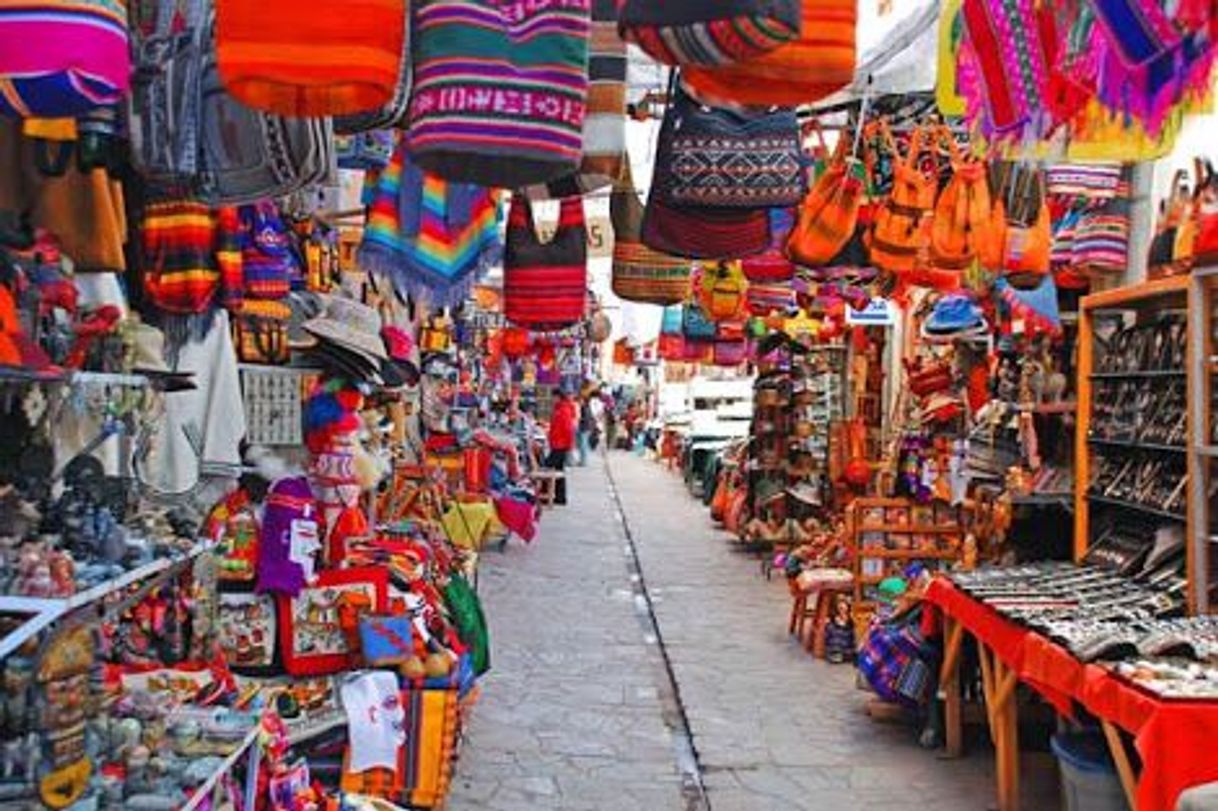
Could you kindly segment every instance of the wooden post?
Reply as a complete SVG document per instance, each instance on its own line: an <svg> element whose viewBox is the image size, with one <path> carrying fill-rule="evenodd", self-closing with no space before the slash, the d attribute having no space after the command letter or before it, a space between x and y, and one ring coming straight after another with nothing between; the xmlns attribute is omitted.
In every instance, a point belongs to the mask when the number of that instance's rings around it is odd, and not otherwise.
<svg viewBox="0 0 1218 811"><path fill-rule="evenodd" d="M1137 779L1123 740L1118 729L1109 721L1101 719L1102 728L1112 755L1129 808L1133 811L1137 810Z"/></svg>
<svg viewBox="0 0 1218 811"><path fill-rule="evenodd" d="M962 730L962 703L960 679L960 665L964 628L959 622L945 617L945 653L939 679L941 693L944 701L945 753L948 757L959 758L963 753Z"/></svg>

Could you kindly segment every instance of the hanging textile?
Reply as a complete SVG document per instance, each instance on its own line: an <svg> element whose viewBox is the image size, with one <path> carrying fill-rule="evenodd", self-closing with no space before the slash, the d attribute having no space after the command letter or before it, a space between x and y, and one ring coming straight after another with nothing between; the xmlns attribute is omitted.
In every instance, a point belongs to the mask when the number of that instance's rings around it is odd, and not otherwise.
<svg viewBox="0 0 1218 811"><path fill-rule="evenodd" d="M842 88L854 78L856 47L857 0L820 0L802 3L801 38L757 58L737 64L713 69L691 66L683 75L687 84L701 100L716 104L769 106L774 105L792 106L814 102Z"/></svg>
<svg viewBox="0 0 1218 811"><path fill-rule="evenodd" d="M403 0L346 0L340 5L302 9L290 0L216 0L216 57L226 91L245 105L286 116L309 117L355 114L378 110L393 99L402 76L402 56L407 8Z"/></svg>
<svg viewBox="0 0 1218 811"><path fill-rule="evenodd" d="M492 190L470 184L449 182L423 171L409 160L404 139L400 139L388 166L381 172L367 176L368 218L357 258L362 269L388 277L400 293L428 298L436 306L455 306L464 300L473 284L503 256L499 234L500 208Z"/></svg>
<svg viewBox="0 0 1218 811"><path fill-rule="evenodd" d="M407 136L412 159L425 169L447 179L510 189L551 181L579 168L588 84L589 0L549 3L502 4L488 0L422 0L415 5L415 40L414 85Z"/></svg>

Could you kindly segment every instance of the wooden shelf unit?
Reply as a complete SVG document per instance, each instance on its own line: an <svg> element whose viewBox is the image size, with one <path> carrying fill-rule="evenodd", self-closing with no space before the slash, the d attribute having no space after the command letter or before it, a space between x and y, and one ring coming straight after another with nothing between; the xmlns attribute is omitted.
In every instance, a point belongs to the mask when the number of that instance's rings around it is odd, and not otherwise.
<svg viewBox="0 0 1218 811"><path fill-rule="evenodd" d="M1204 454L1210 424L1211 366L1207 361L1214 354L1209 318L1213 302L1212 287L1218 280L1203 276L1176 276L1098 292L1081 298L1078 352L1078 427L1075 440L1074 558L1081 561L1092 542L1092 507L1140 513L1164 521L1182 521L1186 524L1189 606L1195 612L1208 610L1204 583L1208 583L1207 566L1209 513L1206 495L1209 478L1209 458ZM1111 441L1090 437L1095 385L1107 380L1155 379L1187 379L1187 444L1180 448L1149 443ZM1123 446L1148 452L1179 453L1186 456L1189 480L1184 513L1168 513L1151 505L1132 503L1089 494L1094 450ZM1118 372L1096 372L1095 339L1096 319L1118 314L1129 323L1150 322L1167 312L1186 313L1188 338L1183 369Z"/></svg>
<svg viewBox="0 0 1218 811"><path fill-rule="evenodd" d="M959 559L967 529L961 519L963 509L941 504L919 504L905 498L868 497L854 499L847 513L847 531L851 540L854 580L854 606L856 618L870 613L873 603L865 598L865 587L877 584L887 578L889 574L877 575L864 573L864 561L889 561L924 562L930 564L952 563ZM953 549L897 549L864 545L865 536L870 534L899 535L957 536L958 542ZM889 510L904 510L910 515L910 523L893 523L888 520ZM916 513L931 510L932 523L911 523ZM868 521L867 512L882 509L885 517L883 522ZM950 522L938 523L936 517L950 512L954 517Z"/></svg>

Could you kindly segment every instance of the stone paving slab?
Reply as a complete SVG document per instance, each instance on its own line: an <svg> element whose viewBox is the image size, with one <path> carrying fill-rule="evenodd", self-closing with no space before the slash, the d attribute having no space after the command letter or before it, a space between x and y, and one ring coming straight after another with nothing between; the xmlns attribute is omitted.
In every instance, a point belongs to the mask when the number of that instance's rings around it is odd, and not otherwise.
<svg viewBox="0 0 1218 811"><path fill-rule="evenodd" d="M641 560L641 568L654 601L658 623L677 681L705 778L711 811L783 811L787 809L903 809L932 807L937 811L980 811L994 805L993 759L988 748L953 762L918 747L916 730L909 726L873 723L863 712L870 694L857 688L854 668L813 660L786 633L790 599L780 576L765 582L756 558L740 553L726 534L715 528L704 505L687 495L682 480L654 463L630 454L612 454L609 465ZM1043 757L1036 769L1025 763L1025 808L1057 809L1056 776Z"/></svg>
<svg viewBox="0 0 1218 811"><path fill-rule="evenodd" d="M568 469L569 506L545 511L538 538L529 546L513 538L505 552L485 551L480 573L480 589L491 631L492 671L483 679L480 703L475 708L454 776L449 811L602 811L680 811L684 806L671 736L664 721L657 671L661 659L657 648L645 641L626 564L626 541L608 492L603 464L598 457L585 469Z"/></svg>

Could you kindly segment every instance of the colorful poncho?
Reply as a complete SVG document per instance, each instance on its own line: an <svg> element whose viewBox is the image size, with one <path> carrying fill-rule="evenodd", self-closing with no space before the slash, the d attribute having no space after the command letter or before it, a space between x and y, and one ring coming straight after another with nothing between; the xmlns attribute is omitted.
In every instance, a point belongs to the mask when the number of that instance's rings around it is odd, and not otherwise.
<svg viewBox="0 0 1218 811"><path fill-rule="evenodd" d="M470 184L449 182L418 168L408 160L404 142L399 142L387 167L381 173L369 174L365 191L369 214L358 256L361 269L388 277L400 293L428 299L438 306L458 305L485 271L501 260L500 208L493 190Z"/></svg>

